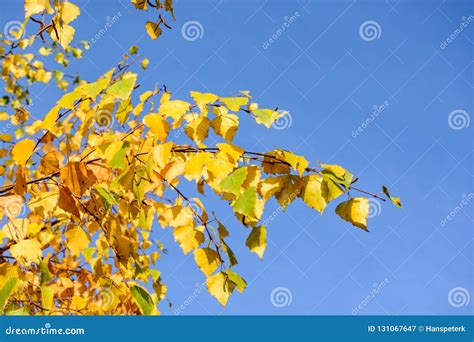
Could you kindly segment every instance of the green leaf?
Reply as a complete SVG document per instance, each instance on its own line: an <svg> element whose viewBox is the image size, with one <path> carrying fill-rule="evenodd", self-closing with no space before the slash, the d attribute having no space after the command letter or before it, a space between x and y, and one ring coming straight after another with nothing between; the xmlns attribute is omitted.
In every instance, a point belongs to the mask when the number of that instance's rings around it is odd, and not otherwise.
<svg viewBox="0 0 474 342"><path fill-rule="evenodd" d="M247 284L246 282L240 275L233 271L229 270L227 270L226 273L228 276L229 280L233 282L235 285L238 291L241 293L244 291L247 286Z"/></svg>
<svg viewBox="0 0 474 342"><path fill-rule="evenodd" d="M8 311L5 313L7 317L8 316L29 316L30 314L27 308L25 307L21 308Z"/></svg>
<svg viewBox="0 0 474 342"><path fill-rule="evenodd" d="M125 167L127 163L126 158L126 154L130 146L130 142L127 141L123 142L123 143L121 147L111 159L110 158L109 165L112 167L120 168L121 169L125 168Z"/></svg>
<svg viewBox="0 0 474 342"><path fill-rule="evenodd" d="M95 189L103 200L104 201L105 209L107 210L113 205L118 203L117 199L118 201L119 196L113 192L107 189L100 186L95 187Z"/></svg>
<svg viewBox="0 0 474 342"><path fill-rule="evenodd" d="M230 266L234 266L234 265L238 264L237 258L236 257L234 253L225 241L221 240L221 244L224 250L227 255L229 260Z"/></svg>
<svg viewBox="0 0 474 342"><path fill-rule="evenodd" d="M106 91L109 94L115 97L123 100L127 99L130 95L135 85L136 80L138 75L129 72L124 74L121 79L110 86Z"/></svg>
<svg viewBox="0 0 474 342"><path fill-rule="evenodd" d="M267 245L266 238L267 233L265 225L260 225L262 226L253 228L246 241L246 245L250 250L251 252L255 253L260 257L258 258L262 259Z"/></svg>
<svg viewBox="0 0 474 342"><path fill-rule="evenodd" d="M0 291L0 310L4 311L3 310L4 307L16 286L18 278L14 277L12 277L6 281L3 287Z"/></svg>
<svg viewBox="0 0 474 342"><path fill-rule="evenodd" d="M41 299L42 307L49 310L52 309L54 301L54 288L55 287L51 286L42 285L41 288Z"/></svg>
<svg viewBox="0 0 474 342"><path fill-rule="evenodd" d="M54 278L53 274L50 271L48 267L48 264L43 261L42 260L40 264L41 276L41 284L44 284Z"/></svg>
<svg viewBox="0 0 474 342"><path fill-rule="evenodd" d="M132 55L137 54L138 52L138 47L136 45L132 45L129 49L129 53Z"/></svg>
<svg viewBox="0 0 474 342"><path fill-rule="evenodd" d="M147 290L142 287L138 285L131 285L130 290L141 310L144 315L148 315L152 314L155 310L155 305L150 294L147 291Z"/></svg>
<svg viewBox="0 0 474 342"><path fill-rule="evenodd" d="M81 94L91 98L94 100L105 88L108 85L109 81L108 79L103 79L92 83L86 83L79 86L71 93L70 94L73 98L75 100L78 94ZM62 100L66 100L63 95ZM68 95L67 93L65 96Z"/></svg>
<svg viewBox="0 0 474 342"><path fill-rule="evenodd" d="M255 187L249 187L238 197L232 205L234 212L239 213L250 218L256 219L257 192Z"/></svg>
<svg viewBox="0 0 474 342"><path fill-rule="evenodd" d="M128 100L121 101L118 106L116 111L115 114L119 123L123 126L127 120L129 116L132 111L133 107L130 99L126 99Z"/></svg>
<svg viewBox="0 0 474 342"><path fill-rule="evenodd" d="M382 190L387 197L396 207L401 208L402 206L400 197L393 197L391 196L387 187L383 186Z"/></svg>
<svg viewBox="0 0 474 342"><path fill-rule="evenodd" d="M247 168L245 167L241 167L236 170L231 174L222 180L220 184L221 190L224 192L231 193L235 195L236 195L240 194L242 185L244 182L247 176Z"/></svg>
<svg viewBox="0 0 474 342"><path fill-rule="evenodd" d="M353 176L349 171L342 167L338 165L330 164L320 164L323 169L321 172L324 175L332 179L335 183L342 184L348 190L350 186L353 178Z"/></svg>

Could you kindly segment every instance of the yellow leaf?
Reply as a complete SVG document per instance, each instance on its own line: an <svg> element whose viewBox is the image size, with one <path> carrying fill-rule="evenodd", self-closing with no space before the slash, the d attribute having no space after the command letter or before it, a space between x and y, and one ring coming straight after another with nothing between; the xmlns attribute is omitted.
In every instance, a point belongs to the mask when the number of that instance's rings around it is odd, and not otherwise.
<svg viewBox="0 0 474 342"><path fill-rule="evenodd" d="M164 92L161 97L160 100L160 104L164 104L166 102L170 101L171 95L172 94L168 92Z"/></svg>
<svg viewBox="0 0 474 342"><path fill-rule="evenodd" d="M297 176L291 175L281 176L284 185L280 191L275 194L275 196L281 207L285 210L288 205L290 204L300 195L303 184L301 178Z"/></svg>
<svg viewBox="0 0 474 342"><path fill-rule="evenodd" d="M74 20L79 16L80 12L80 11L79 7L74 4L70 2L60 2L58 11L63 22L67 24Z"/></svg>
<svg viewBox="0 0 474 342"><path fill-rule="evenodd" d="M146 70L148 66L149 62L149 59L148 58L144 58L141 62L141 66L143 70Z"/></svg>
<svg viewBox="0 0 474 342"><path fill-rule="evenodd" d="M147 8L147 0L131 0L136 9L142 10L146 10Z"/></svg>
<svg viewBox="0 0 474 342"><path fill-rule="evenodd" d="M389 192L388 188L385 186L383 186L382 190L387 197L396 207L401 208L402 206L400 197L392 197Z"/></svg>
<svg viewBox="0 0 474 342"><path fill-rule="evenodd" d="M213 127L215 134L219 135L225 139L229 143L231 143L234 137L238 127L239 123L239 119L237 115L231 114L224 114L218 116L212 120L211 125Z"/></svg>
<svg viewBox="0 0 474 342"><path fill-rule="evenodd" d="M97 180L99 182L107 181L111 180L112 176L112 171L110 168L98 161L92 163L88 163L88 167L91 171L94 176Z"/></svg>
<svg viewBox="0 0 474 342"><path fill-rule="evenodd" d="M35 147L35 142L30 139L26 139L16 143L11 152L12 158L15 163L20 166L24 166L31 155L32 154Z"/></svg>
<svg viewBox="0 0 474 342"><path fill-rule="evenodd" d="M55 124L58 117L58 113L61 107L60 105L57 105L51 109L45 117L42 122L41 129L49 130L50 131L53 127Z"/></svg>
<svg viewBox="0 0 474 342"><path fill-rule="evenodd" d="M285 178L281 177L269 177L271 178L262 179L258 185L258 190L262 197L266 200L270 199L270 197L280 192L283 187L284 187L285 183Z"/></svg>
<svg viewBox="0 0 474 342"><path fill-rule="evenodd" d="M224 143L219 143L215 145L220 149L220 151L225 153L228 155L229 159L232 163L236 163L244 153L244 149L241 148L235 145Z"/></svg>
<svg viewBox="0 0 474 342"><path fill-rule="evenodd" d="M266 127L269 128L272 126L273 122L277 119L279 114L277 111L270 109L257 109L252 111L252 113L255 117L257 123L262 124Z"/></svg>
<svg viewBox="0 0 474 342"><path fill-rule="evenodd" d="M210 125L210 121L207 117L201 116L187 124L185 128L185 132L199 147L203 147L202 142L207 138Z"/></svg>
<svg viewBox="0 0 474 342"><path fill-rule="evenodd" d="M260 227L254 227L248 237L246 241L246 245L250 250L251 252L255 253L260 257L258 258L262 259L267 245L266 238L267 233L265 225L261 225Z"/></svg>
<svg viewBox="0 0 474 342"><path fill-rule="evenodd" d="M90 239L88 235L82 228L77 226L69 230L64 234L66 238L66 244L68 248L73 256L79 256L82 250L86 248L90 244Z"/></svg>
<svg viewBox="0 0 474 342"><path fill-rule="evenodd" d="M160 113L166 117L170 117L174 119L175 121L178 120L189 110L190 104L187 102L179 100L172 100L164 102L160 105L159 111L159 115Z"/></svg>
<svg viewBox="0 0 474 342"><path fill-rule="evenodd" d="M312 174L306 176L302 178L303 187L300 196L307 205L323 214L323 212L329 202L343 194L344 192L332 179L325 176L322 177L318 175Z"/></svg>
<svg viewBox="0 0 474 342"><path fill-rule="evenodd" d="M82 196L83 193L95 183L96 179L91 171L88 171L84 163L80 162L70 162L60 170L60 176L61 180L69 189L73 195L78 196Z"/></svg>
<svg viewBox="0 0 474 342"><path fill-rule="evenodd" d="M221 305L225 306L229 298L235 287L234 283L228 279L226 273L220 272L206 279L206 283L209 293L217 299Z"/></svg>
<svg viewBox="0 0 474 342"><path fill-rule="evenodd" d="M173 234L175 239L179 244L182 249L184 254L186 254L195 249L204 242L204 235L202 231L203 227L201 226L196 228L192 225L188 225L186 226L178 227L173 230Z"/></svg>
<svg viewBox="0 0 474 342"><path fill-rule="evenodd" d="M187 161L185 165L185 177L190 180L192 179L198 181L203 175L203 171L206 163L212 159L212 153L206 152L202 152L200 153L196 153L191 156Z"/></svg>
<svg viewBox="0 0 474 342"><path fill-rule="evenodd" d="M59 170L59 166L58 153L57 151L53 151L46 153L41 160L38 169L39 172L44 175L48 175L55 172Z"/></svg>
<svg viewBox="0 0 474 342"><path fill-rule="evenodd" d="M309 162L303 157L292 153L288 151L283 151L283 159L291 165L293 169L297 171L301 177L303 173L304 173L309 164Z"/></svg>
<svg viewBox="0 0 474 342"><path fill-rule="evenodd" d="M61 45L63 49L66 49L69 45L73 38L75 33L75 29L71 26L66 24L64 24L55 30L51 28L48 31L50 35L53 40ZM57 35L58 33L59 37Z"/></svg>
<svg viewBox="0 0 474 342"><path fill-rule="evenodd" d="M38 51L41 55L46 56L50 55L52 51L52 49L44 47L41 47Z"/></svg>
<svg viewBox="0 0 474 342"><path fill-rule="evenodd" d="M222 180L234 169L235 163L230 161L227 157L224 158L220 155L216 154L213 159L206 162L206 166L207 174L206 183L217 192L220 193L220 187L219 185Z"/></svg>
<svg viewBox="0 0 474 342"><path fill-rule="evenodd" d="M144 116L143 121L146 126L149 127L154 136L160 140L161 142L165 141L168 135L170 128L169 124L168 123L162 115L158 114L149 114Z"/></svg>
<svg viewBox="0 0 474 342"><path fill-rule="evenodd" d="M12 135L4 133L2 134L0 134L0 141L11 142L12 140Z"/></svg>
<svg viewBox="0 0 474 342"><path fill-rule="evenodd" d="M32 239L25 239L27 240L22 240L10 248L10 254L16 259L22 263L27 264L34 262L38 262L42 256L42 252L40 243L36 240Z"/></svg>
<svg viewBox="0 0 474 342"><path fill-rule="evenodd" d="M369 202L367 198L357 197L341 203L336 207L336 213L342 218L347 221L351 223L355 226L367 231L367 219L369 212Z"/></svg>
<svg viewBox="0 0 474 342"><path fill-rule="evenodd" d="M164 168L168 162L169 159L171 154L171 150L173 146L173 142L169 142L167 143L158 145L153 148L153 158L160 168Z"/></svg>
<svg viewBox="0 0 474 342"><path fill-rule="evenodd" d="M219 256L217 252L210 248L201 248L194 251L194 255L195 261L198 266L201 270L207 277L213 273L217 269L219 265Z"/></svg>
<svg viewBox="0 0 474 342"><path fill-rule="evenodd" d="M154 40L156 39L161 35L162 31L160 27L159 27L157 23L149 21L147 21L145 26L147 34Z"/></svg>
<svg viewBox="0 0 474 342"><path fill-rule="evenodd" d="M50 4L50 0L25 0L24 4L25 12L25 18L27 18L33 15L41 12L45 10L48 14L52 14L54 11L51 6Z"/></svg>

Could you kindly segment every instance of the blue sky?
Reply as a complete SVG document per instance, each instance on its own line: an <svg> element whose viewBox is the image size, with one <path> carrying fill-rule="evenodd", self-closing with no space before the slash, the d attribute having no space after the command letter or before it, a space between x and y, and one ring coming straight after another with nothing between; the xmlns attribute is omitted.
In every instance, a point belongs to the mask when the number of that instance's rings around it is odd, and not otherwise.
<svg viewBox="0 0 474 342"><path fill-rule="evenodd" d="M204 199L231 231L230 243L239 257L238 270L250 284L244 294L234 294L225 309L204 291L195 291L204 280L191 255L185 257L173 240L171 232L159 229L157 235L170 251L158 265L169 288L168 297L173 306L160 306L162 314L172 314L183 304L182 314L303 314L472 314L473 275L472 126L468 122L473 113L473 85L474 10L472 1L229 1L178 1L175 6L177 21L155 42L146 37L144 23L151 15L138 12L126 0L114 1L76 1L83 11L75 24L78 39L91 40L112 16L120 14L120 18L91 47L83 59L71 62L70 70L80 72L85 79L93 80L114 66L130 45L138 44L141 53L150 59L150 66L140 79L143 90L163 83L179 98L188 98L190 90L208 91L223 95L233 95L248 89L262 106L277 106L290 112L291 120L281 129L266 129L249 119L243 119L235 141L249 150L262 151L283 147L304 155L313 162L341 163L360 178L358 186L378 192L384 184L403 200L404 209L374 202L368 234L335 217L333 204L322 217L299 202L294 204L268 224L268 245L263 262L243 247L247 232L237 221L228 206L212 196ZM52 85L33 101L32 114L41 118L61 95ZM2 10L2 27L8 20L22 20L21 2L9 0ZM181 27L191 21L198 22L199 38L186 40ZM272 301L271 294L282 290L283 303ZM266 208L265 218L278 208L272 201Z"/></svg>

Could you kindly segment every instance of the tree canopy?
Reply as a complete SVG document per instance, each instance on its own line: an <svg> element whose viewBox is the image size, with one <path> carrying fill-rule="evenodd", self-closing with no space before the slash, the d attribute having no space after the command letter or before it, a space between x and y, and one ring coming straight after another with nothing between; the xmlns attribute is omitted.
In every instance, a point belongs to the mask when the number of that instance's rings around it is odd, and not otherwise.
<svg viewBox="0 0 474 342"><path fill-rule="evenodd" d="M357 178L342 166L317 162L312 164L302 156L280 148L267 151L250 151L233 143L241 121L250 119L267 128L289 113L270 107L263 107L253 101L249 90L230 95L191 91L189 100L176 99L163 83L150 90L142 90L139 74L145 73L149 61L138 53L138 47L132 46L117 66L95 80L83 80L80 75L67 73L70 58L80 59L89 47L88 42L74 42L74 21L80 14L80 7L68 1L24 0L25 20L1 36L0 56L4 94L0 101L0 118L6 127L0 135L0 174L3 184L0 188L0 216L5 224L0 232L0 310L8 314L158 314L158 303L165 298L167 290L157 265L166 248L150 235L154 229L170 229L184 254L193 253L197 267L205 274L208 292L225 306L232 292L243 292L248 284L234 269L239 260L227 241L230 232L219 220L218 214L208 210L203 203L206 193L213 192L230 205L237 219L248 232L246 247L262 259L266 248L267 231L262 219L266 202L274 198L284 210L294 201L300 200L321 214L331 201L338 201L335 214L361 230L368 230L369 199L375 197L401 207L400 199L391 196L386 187L376 194L356 187ZM158 38L175 16L171 0L131 0L136 9L151 12L157 20L145 22L145 30L152 39ZM50 110L37 119L30 115L31 101L30 89L33 84L55 82L64 93ZM191 194L183 192L182 183L194 183L196 190ZM39 57L55 61L55 69L47 69ZM37 28L31 37L25 34L27 26ZM176 136L186 136L189 143L178 143Z"/></svg>

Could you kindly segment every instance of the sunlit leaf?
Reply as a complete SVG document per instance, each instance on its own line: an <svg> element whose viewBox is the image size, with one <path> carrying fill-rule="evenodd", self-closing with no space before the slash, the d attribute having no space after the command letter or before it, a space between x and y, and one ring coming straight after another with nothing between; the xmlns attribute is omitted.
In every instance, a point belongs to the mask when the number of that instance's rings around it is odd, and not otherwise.
<svg viewBox="0 0 474 342"><path fill-rule="evenodd" d="M347 221L351 223L355 226L367 231L367 219L369 212L369 202L367 198L357 197L341 203L336 207L336 213L342 218Z"/></svg>

